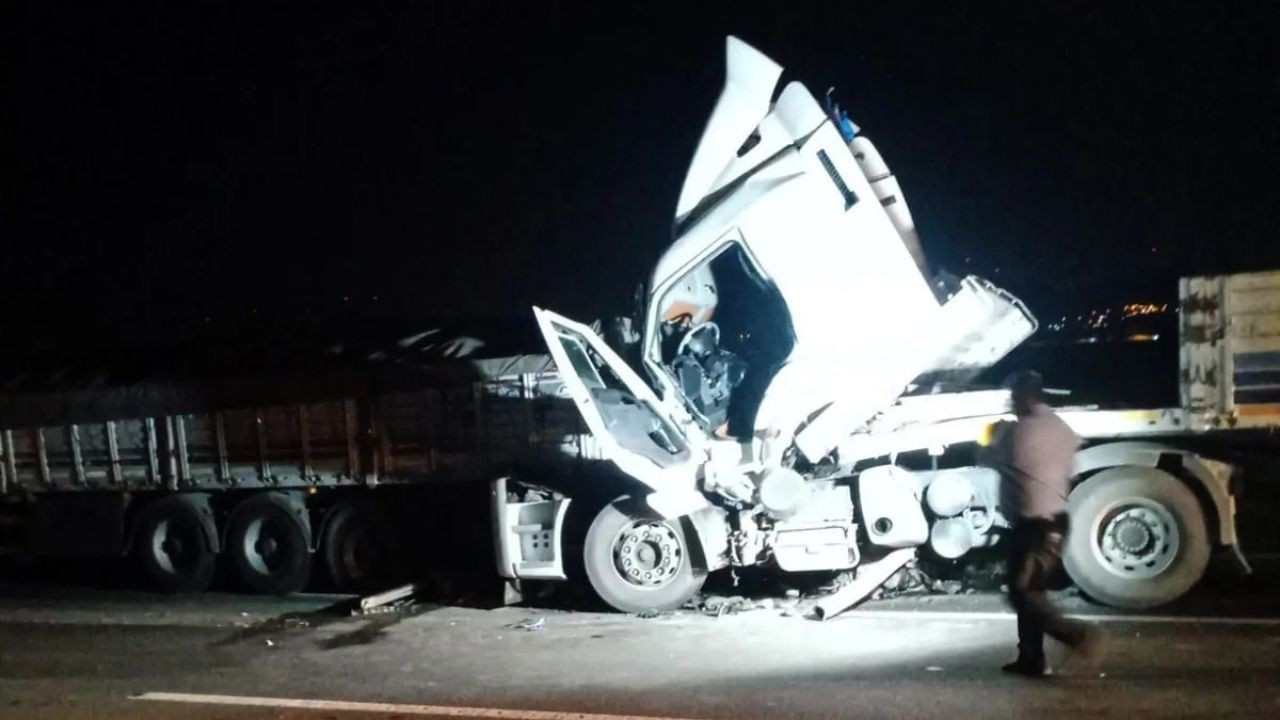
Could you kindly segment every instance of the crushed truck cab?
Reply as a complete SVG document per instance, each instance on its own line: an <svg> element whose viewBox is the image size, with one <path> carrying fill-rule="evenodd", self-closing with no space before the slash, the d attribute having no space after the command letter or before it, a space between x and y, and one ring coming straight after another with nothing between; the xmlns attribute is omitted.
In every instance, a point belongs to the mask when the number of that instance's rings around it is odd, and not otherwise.
<svg viewBox="0 0 1280 720"><path fill-rule="evenodd" d="M849 432L893 404L912 380L929 372L988 367L1034 332L1036 323L1020 302L982 279L927 278L901 191L880 198L866 167L888 173L873 146L862 136L847 144L823 108L801 83L790 83L772 99L781 68L742 41L728 39L728 79L691 164L677 209L675 242L660 259L649 283L641 347L643 366L657 393L585 327L546 311L537 312L544 335L594 433L615 448L615 459L624 470L657 492L692 490L696 469L725 454L765 467L779 464L792 444L812 463L828 455ZM713 453L708 447L727 438L751 447L746 453ZM618 382L606 392L595 389L602 371ZM663 430L651 433L648 423L620 422L619 417L642 416ZM590 352L606 370L585 362Z"/></svg>
<svg viewBox="0 0 1280 720"><path fill-rule="evenodd" d="M585 541L586 571L595 590L613 606L628 611L678 606L692 595L707 572L729 565L771 564L783 571L842 570L857 567L866 555L906 562L901 551L926 545L932 554L951 561L994 541L1009 524L1000 504L1000 474L988 466L939 467L936 459L950 446L971 445L1008 410L1003 391L948 392L943 389L988 368L1033 334L1037 323L1021 301L982 278L931 274L903 192L875 147L836 111L828 112L800 82L777 89L782 67L732 36L727 43L725 84L689 166L674 217L674 241L657 263L648 282L634 367L587 326L543 308L534 311L569 395L602 453L626 477L617 500L600 512ZM901 453L925 452L936 460L928 467L906 467L895 461Z"/></svg>

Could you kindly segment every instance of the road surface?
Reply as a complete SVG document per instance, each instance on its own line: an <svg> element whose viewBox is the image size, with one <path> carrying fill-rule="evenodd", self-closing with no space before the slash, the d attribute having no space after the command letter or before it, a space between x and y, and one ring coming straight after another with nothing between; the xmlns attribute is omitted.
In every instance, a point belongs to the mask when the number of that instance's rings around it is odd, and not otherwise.
<svg viewBox="0 0 1280 720"><path fill-rule="evenodd" d="M0 584L0 718L178 718L195 720L457 717L551 720L798 718L1175 717L1280 717L1280 608L1266 596L1224 597L1141 616L1120 615L1066 597L1071 611L1089 615L1112 633L1111 652L1097 669L1070 667L1044 681L1003 676L997 669L1012 653L1014 626L998 595L929 596L870 603L824 624L792 615L778 607L716 617L687 612L646 619L624 615L531 608L486 609L421 605L406 611L356 618L333 596L267 599L221 594L173 598L120 590L37 588Z"/></svg>

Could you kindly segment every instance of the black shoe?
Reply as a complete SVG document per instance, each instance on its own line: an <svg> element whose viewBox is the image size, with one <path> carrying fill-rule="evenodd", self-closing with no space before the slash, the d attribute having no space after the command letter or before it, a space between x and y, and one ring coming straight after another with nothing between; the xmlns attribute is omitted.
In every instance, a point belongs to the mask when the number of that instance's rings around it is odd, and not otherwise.
<svg viewBox="0 0 1280 720"><path fill-rule="evenodd" d="M1052 674L1050 668L1043 662L1038 662L1023 660L1021 658L1002 666L1001 670L1006 673L1028 677L1045 677Z"/></svg>

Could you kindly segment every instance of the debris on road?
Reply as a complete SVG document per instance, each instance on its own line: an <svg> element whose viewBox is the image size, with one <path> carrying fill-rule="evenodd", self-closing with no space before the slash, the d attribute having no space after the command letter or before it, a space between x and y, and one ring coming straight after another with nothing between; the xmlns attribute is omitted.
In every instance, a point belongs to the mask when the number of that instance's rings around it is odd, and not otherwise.
<svg viewBox="0 0 1280 720"><path fill-rule="evenodd" d="M903 548L892 552L880 559L860 566L854 580L832 594L820 600L814 608L815 619L822 620L831 618L865 599L915 557L915 548Z"/></svg>
<svg viewBox="0 0 1280 720"><path fill-rule="evenodd" d="M531 618L510 624L505 627L512 629L522 629L531 632L539 632L545 628L546 617L540 617L535 620Z"/></svg>
<svg viewBox="0 0 1280 720"><path fill-rule="evenodd" d="M412 583L362 598L359 604L359 610L365 614L371 610L400 600L409 599L426 588L422 584L416 583Z"/></svg>
<svg viewBox="0 0 1280 720"><path fill-rule="evenodd" d="M712 595L704 598L700 609L703 614L715 617L721 617L727 615L735 615L742 612L767 608L763 601L751 600L743 596L738 595L725 597ZM772 607L772 601L769 601L768 607Z"/></svg>
<svg viewBox="0 0 1280 720"><path fill-rule="evenodd" d="M950 595L955 595L960 593L962 589L962 583L958 580L935 580L930 588L936 593L944 593Z"/></svg>

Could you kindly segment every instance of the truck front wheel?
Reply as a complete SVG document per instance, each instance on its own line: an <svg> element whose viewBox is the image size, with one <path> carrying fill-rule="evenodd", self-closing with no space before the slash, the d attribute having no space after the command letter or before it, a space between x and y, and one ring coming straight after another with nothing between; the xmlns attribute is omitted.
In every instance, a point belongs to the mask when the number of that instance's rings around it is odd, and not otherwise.
<svg viewBox="0 0 1280 720"><path fill-rule="evenodd" d="M705 572L696 567L689 549L689 541L679 520L663 520L634 498L623 497L605 506L591 524L584 542L584 560L586 573L593 589L605 603L622 612L640 612L648 610L668 610L678 608L695 595L705 581Z"/></svg>
<svg viewBox="0 0 1280 720"><path fill-rule="evenodd" d="M1072 525L1062 559L1070 577L1088 596L1104 604L1120 608L1146 608L1170 602L1187 592L1202 576L1209 560L1210 546L1203 510L1193 491L1175 477L1156 468L1129 466L1107 469L1084 482L1072 492L1069 501Z"/></svg>

